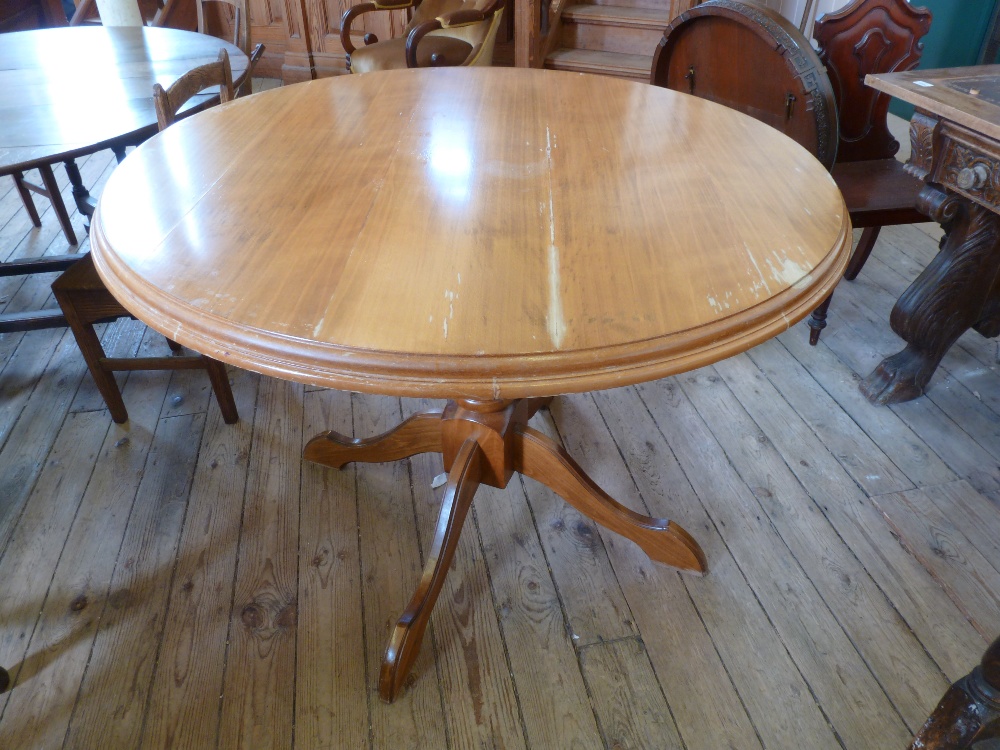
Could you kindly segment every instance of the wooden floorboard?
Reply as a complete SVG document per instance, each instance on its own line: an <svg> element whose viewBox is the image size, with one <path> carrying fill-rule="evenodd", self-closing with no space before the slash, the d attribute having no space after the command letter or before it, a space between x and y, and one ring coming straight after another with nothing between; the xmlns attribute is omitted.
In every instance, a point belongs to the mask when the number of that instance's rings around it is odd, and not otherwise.
<svg viewBox="0 0 1000 750"><path fill-rule="evenodd" d="M64 329L0 335L0 659L15 683L0 699L0 748L551 748L902 748L950 682L971 669L1000 628L1000 375L996 341L967 333L946 357L925 398L888 408L869 405L857 383L884 357L903 347L886 320L894 301L936 252L940 231L934 224L885 229L860 278L839 286L819 346L809 347L804 323L745 354L692 373L632 387L558 398L531 423L556 440L613 496L636 510L681 522L704 546L710 570L702 578L652 563L636 545L600 528L535 481L517 476L506 489L480 489L414 670L399 700L388 706L378 698L378 676L387 637L422 574L444 489L432 485L443 467L437 455L334 471L300 461L305 440L329 428L360 437L379 432L432 403L307 388L231 369L240 423L225 425L203 371L121 375L129 423L113 425L72 338ZM0 259L70 252L46 200L37 199L44 226L33 229L8 181L0 181ZM14 312L52 305L51 275L0 279L0 310ZM116 355L166 352L164 339L133 320L102 326L103 342ZM79 160L84 179L97 193L115 165L110 152ZM73 206L63 170L58 171L68 208Z"/></svg>

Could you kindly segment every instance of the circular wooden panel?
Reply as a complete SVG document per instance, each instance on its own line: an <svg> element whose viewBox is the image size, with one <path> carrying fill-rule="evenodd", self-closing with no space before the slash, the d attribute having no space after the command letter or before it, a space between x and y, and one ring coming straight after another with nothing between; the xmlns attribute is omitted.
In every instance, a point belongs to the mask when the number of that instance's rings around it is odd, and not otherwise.
<svg viewBox="0 0 1000 750"><path fill-rule="evenodd" d="M436 397L512 398L605 388L656 378L728 357L784 330L823 300L844 271L852 230L841 195L823 167L803 147L753 119L710 102L656 87L603 77L523 69L462 69L400 71L327 79L278 89L220 106L175 125L137 149L113 174L102 196L91 236L96 266L112 292L144 322L196 350L259 372L321 385L379 393Z"/></svg>
<svg viewBox="0 0 1000 750"><path fill-rule="evenodd" d="M248 57L236 46L211 36L173 29L140 27L66 27L4 34L0 43L0 173L95 151L126 135L156 132L156 118L152 100L153 83L169 86L176 78L194 67L214 61L223 47L229 55L235 81L248 66ZM209 90L201 96L201 102L213 95Z"/></svg>

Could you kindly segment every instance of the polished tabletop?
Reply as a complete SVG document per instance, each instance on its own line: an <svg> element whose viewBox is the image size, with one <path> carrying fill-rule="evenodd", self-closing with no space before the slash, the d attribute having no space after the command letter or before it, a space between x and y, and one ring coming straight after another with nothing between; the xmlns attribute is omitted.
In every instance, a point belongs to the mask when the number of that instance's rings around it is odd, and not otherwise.
<svg viewBox="0 0 1000 750"><path fill-rule="evenodd" d="M67 27L0 34L0 173L90 153L126 136L156 132L156 117L152 99L152 84L159 83L165 87L186 71L217 59L220 48L228 50L235 81L246 69L249 59L238 47L211 36L166 28L98 27ZM212 97L211 91L204 93L200 100Z"/></svg>
<svg viewBox="0 0 1000 750"><path fill-rule="evenodd" d="M575 392L640 382L686 370L735 354L788 328L824 299L841 275L851 246L851 227L842 197L830 176L806 150L768 126L713 103L657 87L605 77L529 69L464 68L397 71L320 80L277 89L217 107L181 122L136 149L110 177L91 231L94 261L108 288L142 321L198 351L252 370L309 383L393 395L502 399Z"/></svg>

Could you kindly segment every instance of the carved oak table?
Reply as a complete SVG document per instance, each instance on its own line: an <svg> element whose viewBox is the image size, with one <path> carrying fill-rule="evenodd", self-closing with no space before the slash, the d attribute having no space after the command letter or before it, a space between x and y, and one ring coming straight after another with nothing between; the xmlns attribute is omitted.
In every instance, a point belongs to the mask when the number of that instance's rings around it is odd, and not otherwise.
<svg viewBox="0 0 1000 750"><path fill-rule="evenodd" d="M892 329L908 343L904 350L883 360L861 384L862 391L873 404L901 403L921 395L946 351L969 327L989 338L1000 333L1000 127L1000 65L868 75L866 84L917 106L910 125L911 154L907 169L927 182L918 197L918 208L943 226L946 234L938 254L897 301L889 317Z"/></svg>
<svg viewBox="0 0 1000 750"><path fill-rule="evenodd" d="M842 197L828 174L804 149L768 126L716 104L655 87L603 77L525 69L449 69L399 71L326 79L278 89L212 109L173 126L138 148L110 177L95 216L92 237L94 263L108 287L137 318L200 352L261 373L312 384L379 394L450 399L444 409L417 414L386 434L362 441L327 432L309 442L304 458L338 468L351 461L390 461L423 452L440 452L449 475L434 541L418 589L393 632L381 670L380 696L392 700L412 665L478 484L504 488L515 471L545 483L581 512L638 544L652 559L688 570L706 571L706 560L696 541L675 523L638 514L606 495L558 444L526 424L551 395L628 385L684 371L733 355L783 331L823 300L844 270L852 232Z"/></svg>
<svg viewBox="0 0 1000 750"><path fill-rule="evenodd" d="M125 146L137 143L156 132L157 122L151 94L154 82L166 86L193 67L217 60L220 49L227 49L235 79L245 72L249 59L238 47L207 35L173 29L141 27L65 27L3 34L0 38L0 177L38 168L47 192L59 191L51 166L64 161L79 211L87 216L93 213L93 203L73 159L108 148L123 156ZM0 315L0 332L64 326L65 320L57 308L36 313ZM0 276L63 270L82 256L77 254L0 263ZM57 216L68 237L76 238L65 209ZM208 91L196 97L186 109L199 106L218 96Z"/></svg>

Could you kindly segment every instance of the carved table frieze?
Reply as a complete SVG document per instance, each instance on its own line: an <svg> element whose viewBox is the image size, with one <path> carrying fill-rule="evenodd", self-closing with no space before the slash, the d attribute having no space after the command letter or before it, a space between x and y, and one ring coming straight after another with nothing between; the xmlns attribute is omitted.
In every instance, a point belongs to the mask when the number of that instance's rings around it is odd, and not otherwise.
<svg viewBox="0 0 1000 750"><path fill-rule="evenodd" d="M940 129L937 148L938 154L930 180L958 193L993 211L1000 211L1000 145L964 128L945 122Z"/></svg>

